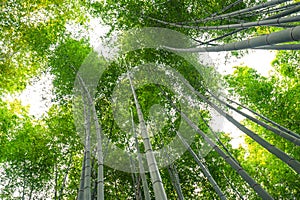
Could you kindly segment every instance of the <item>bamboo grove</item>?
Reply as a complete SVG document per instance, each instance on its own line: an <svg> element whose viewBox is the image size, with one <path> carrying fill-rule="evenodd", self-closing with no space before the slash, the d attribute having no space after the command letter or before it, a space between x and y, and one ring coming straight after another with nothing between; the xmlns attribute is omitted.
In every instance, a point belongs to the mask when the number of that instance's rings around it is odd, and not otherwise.
<svg viewBox="0 0 300 200"><path fill-rule="evenodd" d="M80 200L103 199L251 199L298 199L300 192L300 128L299 92L300 88L299 52L300 30L300 2L285 0L256 1L248 0L215 1L177 0L159 1L112 0L100 1L25 1L12 0L1 3L2 39L0 78L1 105L0 144L0 199L76 199ZM251 50L277 50L277 55L272 64L276 72L269 78L261 76L254 70L247 67L238 66L232 74L222 76L213 67L200 60L211 52L227 52L227 56L242 56ZM38 79L44 74L51 74L54 89L49 110L40 117L31 116L19 101L6 102L5 97L22 92L34 77ZM102 26L110 26L109 30L101 39L105 42L113 44L108 38L123 34L119 48L125 49L122 55L116 59L107 61L100 56L91 43L91 36L87 36L91 28L91 19L100 19ZM212 124L213 112L228 124L243 133L247 147L232 148L228 133L215 130ZM146 84L135 76L151 75L154 83ZM147 30L164 30L147 36L138 30ZM114 45L108 46L108 57L114 54ZM176 77L164 82L159 77L168 75ZM132 51L125 50L131 46L140 46ZM82 71L83 66L89 66L89 71ZM101 79L96 81L97 73L101 74ZM108 66L102 71L98 66ZM119 105L117 101L123 101L125 105ZM245 119L239 122L237 115Z"/></svg>

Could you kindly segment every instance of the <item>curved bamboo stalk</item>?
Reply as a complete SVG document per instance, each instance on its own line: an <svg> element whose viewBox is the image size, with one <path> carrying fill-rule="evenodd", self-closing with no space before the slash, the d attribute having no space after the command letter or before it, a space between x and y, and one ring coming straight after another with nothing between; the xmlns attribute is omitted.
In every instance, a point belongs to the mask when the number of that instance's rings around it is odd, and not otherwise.
<svg viewBox="0 0 300 200"><path fill-rule="evenodd" d="M300 146L300 139L296 138L293 136L275 128L265 123L264 122L257 119L245 113L240 110L239 110L228 104L222 100L212 93L207 90L208 93L215 99L222 104L240 114L250 120L261 126L286 139L290 141L295 144L295 145Z"/></svg>
<svg viewBox="0 0 300 200"><path fill-rule="evenodd" d="M221 200L225 200L227 199L226 197L220 188L217 183L212 176L209 171L206 167L200 160L197 155L186 142L182 137L180 133L181 132L176 131L177 134L181 141L187 149L194 159L201 169L203 173L210 183L214 189L216 193L217 193Z"/></svg>
<svg viewBox="0 0 300 200"><path fill-rule="evenodd" d="M143 114L140 107L135 90L131 79L130 74L128 74L128 78L129 80L137 111L138 117L140 124L141 130L145 148L146 156L149 168L150 174L152 181L155 197L158 200L167 200L167 196L164 189L162 181L156 161L155 157L154 156L152 148L144 119Z"/></svg>
<svg viewBox="0 0 300 200"><path fill-rule="evenodd" d="M231 43L217 46L213 47L187 48L176 48L164 46L161 47L168 50L180 52L215 52L226 51L239 50L264 46L278 44L286 42L299 41L300 39L300 26L296 26L296 27L273 33L246 40Z"/></svg>

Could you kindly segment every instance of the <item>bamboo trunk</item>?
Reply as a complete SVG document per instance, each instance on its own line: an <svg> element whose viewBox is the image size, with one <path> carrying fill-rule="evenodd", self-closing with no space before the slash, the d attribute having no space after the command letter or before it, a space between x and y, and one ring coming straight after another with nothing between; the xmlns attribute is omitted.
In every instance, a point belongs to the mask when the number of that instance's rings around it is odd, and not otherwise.
<svg viewBox="0 0 300 200"><path fill-rule="evenodd" d="M260 114L249 108L244 106L241 104L230 99L226 98L226 100L239 106L245 109L246 109L257 116L270 123L275 126L279 129L286 132L287 133L288 133L299 139L300 139L300 135L299 135L284 127L280 125L266 117Z"/></svg>
<svg viewBox="0 0 300 200"><path fill-rule="evenodd" d="M148 185L147 181L143 164L142 158L140 153L139 144L135 128L135 126L133 118L132 109L131 111L131 116L133 132L135 140L135 145L137 150L137 154L139 165L139 169L142 181L143 188L145 199L145 200L149 200L151 199L150 196Z"/></svg>
<svg viewBox="0 0 300 200"><path fill-rule="evenodd" d="M254 38L237 42L221 45L213 47L193 48L175 48L171 47L163 46L162 47L168 50L180 52L216 52L227 51L240 50L259 47L264 46L273 45L282 43L287 42L299 41L300 39L300 26L296 26L296 27L273 33L267 35L261 36Z"/></svg>
<svg viewBox="0 0 300 200"><path fill-rule="evenodd" d="M162 181L156 161L156 160L154 156L152 148L144 119L139 103L137 97L130 75L128 73L128 79L129 79L132 92L138 115L138 117L142 134L145 149L147 161L149 168L151 178L153 186L155 198L158 200L167 200L167 196L164 189Z"/></svg>
<svg viewBox="0 0 300 200"><path fill-rule="evenodd" d="M209 171L202 163L196 154L186 142L182 137L180 133L177 130L177 134L181 141L187 149L194 159L201 169L203 173L210 183L214 189L216 193L217 193L221 200L225 200L227 199L223 192L222 192L220 188L212 176Z"/></svg>
<svg viewBox="0 0 300 200"><path fill-rule="evenodd" d="M102 141L101 134L102 130L100 125L98 119L95 107L93 103L93 99L90 94L85 84L80 75L78 75L78 79L86 94L88 103L87 104L89 105L88 108L93 110L92 111L92 112L94 124L96 130L97 144L97 155L98 167L97 180L98 178L97 185L97 199L100 200L104 200L104 183L103 164L104 166L103 159Z"/></svg>
<svg viewBox="0 0 300 200"><path fill-rule="evenodd" d="M271 153L278 157L280 159L287 164L298 173L300 174L300 164L299 162L271 144L266 141L258 135L247 128L237 121L231 116L226 113L221 109L193 88L186 80L182 79L181 79L186 85L192 91L205 102L218 112L220 114L223 116L229 121L259 144Z"/></svg>
<svg viewBox="0 0 300 200"><path fill-rule="evenodd" d="M296 138L293 136L275 128L265 123L264 122L257 119L245 113L240 110L239 110L228 104L216 96L212 93L208 91L211 96L217 100L219 102L229 108L240 114L250 120L261 126L286 139L290 141L295 144L295 145L300 146L300 139Z"/></svg>

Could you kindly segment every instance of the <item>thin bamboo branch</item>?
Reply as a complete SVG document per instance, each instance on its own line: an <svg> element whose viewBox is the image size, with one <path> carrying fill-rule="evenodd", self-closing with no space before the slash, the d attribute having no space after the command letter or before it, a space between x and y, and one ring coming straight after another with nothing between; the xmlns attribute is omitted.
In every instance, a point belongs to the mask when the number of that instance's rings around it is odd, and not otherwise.
<svg viewBox="0 0 300 200"><path fill-rule="evenodd" d="M242 0L238 0L234 2L222 9L221 11L213 13L210 17L213 17L220 14L225 12L231 8L244 1Z"/></svg>
<svg viewBox="0 0 300 200"><path fill-rule="evenodd" d="M63 191L66 184L66 182L69 172L71 168L72 160L72 154L70 154L70 158L68 166L66 170L64 178L62 184L61 188L59 193L58 200L61 200L63 196Z"/></svg>

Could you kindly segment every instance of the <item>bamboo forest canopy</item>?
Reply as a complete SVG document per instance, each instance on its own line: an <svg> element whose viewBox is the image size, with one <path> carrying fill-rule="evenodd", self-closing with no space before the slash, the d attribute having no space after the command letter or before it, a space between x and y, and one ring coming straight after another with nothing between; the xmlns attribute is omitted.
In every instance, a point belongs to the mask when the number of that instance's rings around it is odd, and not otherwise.
<svg viewBox="0 0 300 200"><path fill-rule="evenodd" d="M100 199L263 199L300 199L300 194L300 55L300 2L296 0L213 0L107 0L99 1L57 0L51 1L5 0L1 2L0 41L0 199L77 199L81 200ZM252 51L261 51L262 57L266 51L276 52L269 75L264 76L250 66L235 66L233 73L224 75L219 73L214 64L215 58L208 52L227 52L226 59L240 57ZM32 85L35 91L44 79L51 79L52 85L44 85L47 94L42 98L47 101L47 110L35 115L30 114L29 106L25 106L20 95ZM233 144L233 134L239 134L243 141L235 148ZM220 129L221 125L232 127L231 133Z"/></svg>

